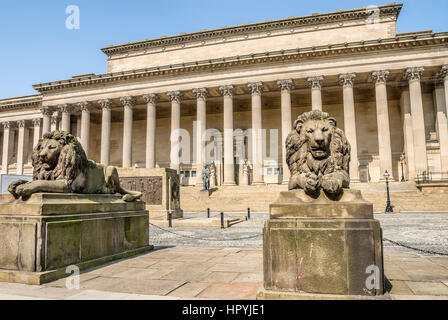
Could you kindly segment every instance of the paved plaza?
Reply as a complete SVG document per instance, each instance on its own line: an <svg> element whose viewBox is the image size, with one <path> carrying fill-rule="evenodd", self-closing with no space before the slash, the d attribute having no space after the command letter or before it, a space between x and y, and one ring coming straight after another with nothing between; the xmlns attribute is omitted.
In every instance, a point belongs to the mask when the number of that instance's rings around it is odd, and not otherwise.
<svg viewBox="0 0 448 320"><path fill-rule="evenodd" d="M80 290L70 290L66 288L66 278L40 286L0 283L0 299L165 299L255 299L257 291L262 285L262 252L261 227L267 215L263 214L253 214L250 220L227 229L211 228L175 228L167 230L151 226L151 242L156 245L155 250L138 256L117 261L85 271L80 275ZM448 256L429 254L394 245L384 240L384 259L386 276L392 284L391 295L393 299L448 299ZM382 224L385 238L424 250L447 254L448 228L448 214L429 214L387 215L376 215Z"/></svg>

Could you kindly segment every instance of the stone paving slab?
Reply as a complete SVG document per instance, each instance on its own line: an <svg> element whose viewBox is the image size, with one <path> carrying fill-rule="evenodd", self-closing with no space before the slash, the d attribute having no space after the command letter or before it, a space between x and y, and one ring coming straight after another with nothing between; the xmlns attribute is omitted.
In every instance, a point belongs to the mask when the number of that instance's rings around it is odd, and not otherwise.
<svg viewBox="0 0 448 320"><path fill-rule="evenodd" d="M120 300L133 299L255 299L257 291L262 285L262 249L206 247L179 246L175 247L160 247L153 251L131 258L124 259L85 271L80 276L80 290L69 290L65 288L66 279L62 279L40 286L0 283L0 299L17 299L21 297L25 299L116 299ZM439 256L425 256L415 253L397 251L390 248L384 248L385 273L392 285L391 295L393 299L435 299L448 299L448 270L445 257Z"/></svg>

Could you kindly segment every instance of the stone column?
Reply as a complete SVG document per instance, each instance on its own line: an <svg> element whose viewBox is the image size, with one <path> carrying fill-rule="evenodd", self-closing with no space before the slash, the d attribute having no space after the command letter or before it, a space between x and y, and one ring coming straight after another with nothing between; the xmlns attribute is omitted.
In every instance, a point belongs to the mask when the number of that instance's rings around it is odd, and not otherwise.
<svg viewBox="0 0 448 320"><path fill-rule="evenodd" d="M77 116L76 119L76 136L79 141L81 141L82 120L82 116Z"/></svg>
<svg viewBox="0 0 448 320"><path fill-rule="evenodd" d="M401 97L400 101L402 114L404 141L405 145L404 146L406 156L407 166L407 173L408 171L407 179L411 180L415 179L415 173L414 150L413 140L412 117L411 113L410 98L409 89L407 86L402 88Z"/></svg>
<svg viewBox="0 0 448 320"><path fill-rule="evenodd" d="M70 133L70 126L71 122L70 120L71 116L72 106L68 104L63 104L58 106L62 114L62 116L60 130L65 131Z"/></svg>
<svg viewBox="0 0 448 320"><path fill-rule="evenodd" d="M33 148L35 148L36 147L38 143L40 138L40 134L41 118L34 118L36 119L32 119L33 125Z"/></svg>
<svg viewBox="0 0 448 320"><path fill-rule="evenodd" d="M46 107L44 107L40 109L40 110L43 116L42 132L42 136L46 133L50 132L51 128L51 117L53 112L52 108Z"/></svg>
<svg viewBox="0 0 448 320"><path fill-rule="evenodd" d="M123 148L122 167L124 168L132 166L132 142L133 120L133 108L136 103L136 99L131 96L121 97L120 100L124 107L123 133Z"/></svg>
<svg viewBox="0 0 448 320"><path fill-rule="evenodd" d="M427 161L426 139L425 130L424 115L422 97L420 79L424 69L425 68L420 67L416 68L408 68L405 72L405 78L409 81L410 103L411 108L413 132L415 169L417 174L421 174L428 170Z"/></svg>
<svg viewBox="0 0 448 320"><path fill-rule="evenodd" d="M102 165L108 166L110 161L110 145L111 123L111 115L112 99L103 99L98 101L102 109L102 115L101 138L101 152L100 161Z"/></svg>
<svg viewBox="0 0 448 320"><path fill-rule="evenodd" d="M174 151L178 144L180 135L179 128L180 130L180 104L184 94L180 91L171 91L166 93L169 97L171 102L171 128L170 139L171 143L170 156L170 160L171 162L170 167L176 170L179 174L180 164L180 160L179 153ZM201 179L200 177L197 179Z"/></svg>
<svg viewBox="0 0 448 320"><path fill-rule="evenodd" d="M4 128L3 135L3 144L2 165L2 174L7 174L8 172L9 158L9 153L10 135L10 131L11 123L8 121L4 122L3 123Z"/></svg>
<svg viewBox="0 0 448 320"><path fill-rule="evenodd" d="M436 81L434 90L433 95L436 107L436 121L437 125L436 126L439 139L440 150L441 170L444 173L448 172L448 127L446 109L446 105L444 88L444 84L440 81Z"/></svg>
<svg viewBox="0 0 448 320"><path fill-rule="evenodd" d="M389 76L389 71L382 70L384 71L376 71L372 73L372 79L375 84L376 100L377 122L380 164L380 180L384 180L383 176L386 170L387 170L390 175L390 179L393 180L393 174L392 157L391 146L390 131L388 107L387 93L386 82Z"/></svg>
<svg viewBox="0 0 448 320"><path fill-rule="evenodd" d="M196 142L196 165L197 177L202 177L202 170L206 160L205 157L205 142L204 137L206 130L206 100L208 93L207 88L197 88L192 90L197 100L197 119ZM202 186L202 179L196 179L196 186Z"/></svg>
<svg viewBox="0 0 448 320"><path fill-rule="evenodd" d="M231 186L236 184L235 180L234 155L233 130L234 132L233 117L233 105L234 85L226 85L219 87L220 92L223 97L224 121L223 125L224 131L224 180L223 185Z"/></svg>
<svg viewBox="0 0 448 320"><path fill-rule="evenodd" d="M321 90L323 82L323 76L313 76L315 77L310 77L307 79L309 83L310 87L312 91L312 110L318 110L322 111L322 99Z"/></svg>
<svg viewBox="0 0 448 320"><path fill-rule="evenodd" d="M346 74L340 74L339 79L340 83L343 87L344 120L344 128L345 134L351 146L350 178L352 182L360 182L359 169L358 152L357 143L356 120L353 89L354 81L356 77L356 73L348 73Z"/></svg>
<svg viewBox="0 0 448 320"><path fill-rule="evenodd" d="M262 142L262 104L261 97L264 87L263 82L255 82L248 84L252 97L252 148L253 170L252 172L253 176L253 184L264 184L263 169L263 158L262 151L263 153Z"/></svg>
<svg viewBox="0 0 448 320"><path fill-rule="evenodd" d="M282 155L282 159L283 175L282 184L288 184L289 182L290 174L288 166L286 162L286 139L292 129L291 110L291 96L290 92L293 87L293 81L290 79L277 81L277 83L281 91L281 110L282 134L281 139Z"/></svg>
<svg viewBox="0 0 448 320"><path fill-rule="evenodd" d="M156 104L159 99L159 95L151 93L153 94L146 94L142 96L147 104L147 122L146 143L146 168L155 168L156 162Z"/></svg>
<svg viewBox="0 0 448 320"><path fill-rule="evenodd" d="M18 175L22 175L23 173L23 168L25 152L25 124L26 126L25 120L18 120L17 123L19 129L18 130L18 138L17 153L16 174Z"/></svg>
<svg viewBox="0 0 448 320"><path fill-rule="evenodd" d="M444 122L446 127L448 127L447 120L447 114L448 92L448 65L443 65L439 73L439 76L442 82L438 85L436 89L437 111L437 121L439 122L439 115L441 122ZM443 148L442 146L442 136L447 135L448 128L442 130L439 123L439 135L441 152L442 172L448 172L447 164L448 156L448 140L445 136L443 139L446 142L443 142ZM443 159L442 156L442 147L443 149ZM440 111L438 110L440 106Z"/></svg>
<svg viewBox="0 0 448 320"><path fill-rule="evenodd" d="M85 102L80 102L78 105L81 110L81 144L87 156L88 158L89 156L89 151L90 129L90 113L92 108L92 104L87 101L83 101Z"/></svg>

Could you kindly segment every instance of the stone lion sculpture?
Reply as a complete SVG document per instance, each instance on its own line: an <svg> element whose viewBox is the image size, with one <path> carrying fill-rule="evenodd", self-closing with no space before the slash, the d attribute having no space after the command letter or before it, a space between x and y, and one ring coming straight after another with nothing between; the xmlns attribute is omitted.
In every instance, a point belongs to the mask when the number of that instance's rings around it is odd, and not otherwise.
<svg viewBox="0 0 448 320"><path fill-rule="evenodd" d="M318 110L304 113L298 117L294 124L294 129L288 136L286 140L286 159L290 172L289 190L298 189L303 189L305 193L311 196L317 196L322 188L328 195L336 195L341 194L342 190L349 187L350 179L349 173L350 151L350 145L345 136L344 132L340 129L336 127L337 124L335 119L330 117L329 114Z"/></svg>
<svg viewBox="0 0 448 320"><path fill-rule="evenodd" d="M64 131L54 131L45 134L34 149L32 154L33 174L33 181L29 182L22 180L15 181L8 188L9 192L17 199L21 198L26 201L33 193L69 193L92 194L114 194L118 193L123 195L123 200L128 202L138 200L143 193L127 190L120 186L118 173L115 167L98 164L88 159L81 145L73 135Z"/></svg>

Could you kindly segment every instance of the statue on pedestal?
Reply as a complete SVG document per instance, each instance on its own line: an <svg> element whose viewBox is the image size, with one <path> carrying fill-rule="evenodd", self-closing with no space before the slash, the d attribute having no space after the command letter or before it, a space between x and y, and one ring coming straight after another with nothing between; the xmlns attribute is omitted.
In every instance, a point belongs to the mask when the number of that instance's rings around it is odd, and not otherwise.
<svg viewBox="0 0 448 320"><path fill-rule="evenodd" d="M249 185L250 179L250 175L251 167L249 161L246 159L245 159L242 165L243 169L243 185Z"/></svg>
<svg viewBox="0 0 448 320"><path fill-rule="evenodd" d="M208 166L206 165L203 167L202 174L203 187L202 191L208 191L210 188L210 170Z"/></svg>
<svg viewBox="0 0 448 320"><path fill-rule="evenodd" d="M213 162L209 164L210 172L210 185L211 187L215 187L217 186L216 171L216 166L214 162Z"/></svg>
<svg viewBox="0 0 448 320"><path fill-rule="evenodd" d="M112 166L106 166L99 164L87 159L85 152L76 137L71 134L64 131L54 131L44 135L35 148L32 155L33 173L33 181L31 182L20 180L14 182L9 186L8 191L17 199L21 198L26 201L33 193L68 193L91 194L114 194L118 193L123 195L123 200L129 202L139 199L143 195L139 192L131 191L120 186L119 176L116 168Z"/></svg>
<svg viewBox="0 0 448 320"><path fill-rule="evenodd" d="M263 234L264 286L259 292L256 298L263 299L369 299L374 297L386 300L382 245L382 233L380 223L373 217L373 205L363 199L360 190L349 190L349 178L350 146L343 131L336 127L336 120L323 111L315 110L300 115L295 122L293 130L286 139L286 159L291 175L289 183L289 191L281 192L277 200L270 205L269 219L265 222Z"/></svg>

